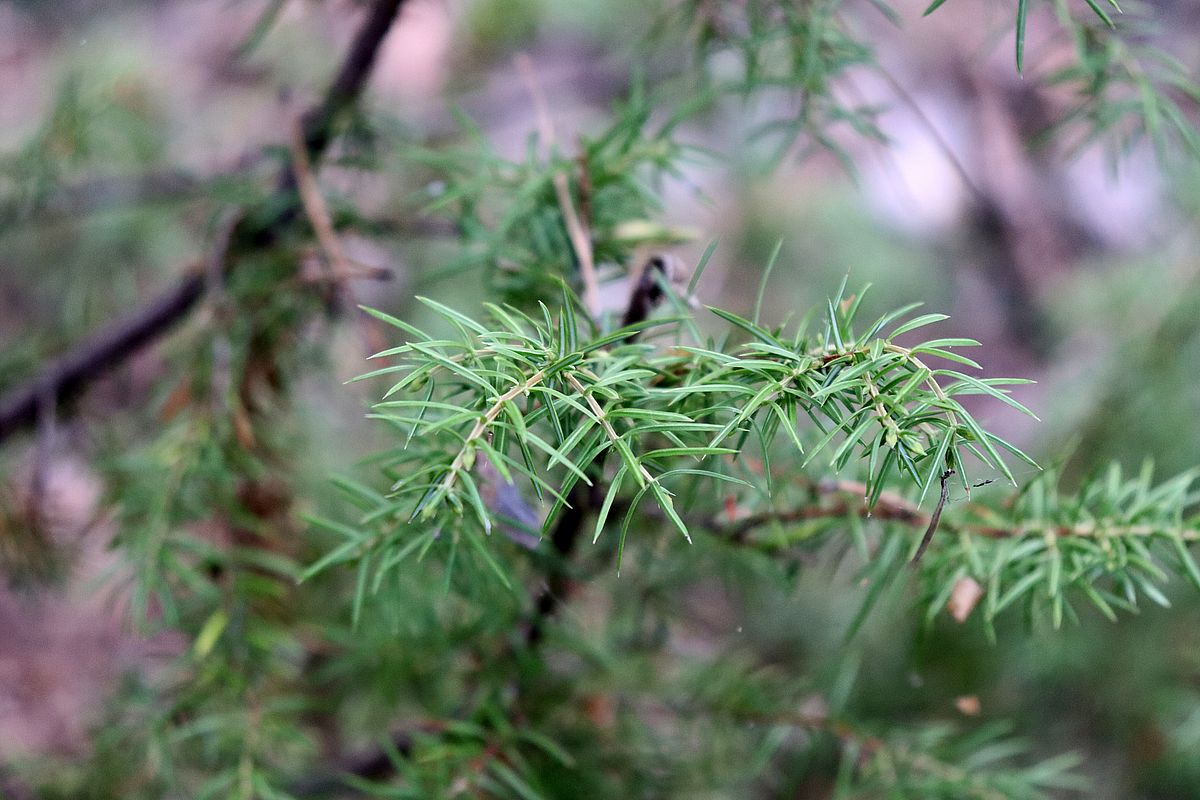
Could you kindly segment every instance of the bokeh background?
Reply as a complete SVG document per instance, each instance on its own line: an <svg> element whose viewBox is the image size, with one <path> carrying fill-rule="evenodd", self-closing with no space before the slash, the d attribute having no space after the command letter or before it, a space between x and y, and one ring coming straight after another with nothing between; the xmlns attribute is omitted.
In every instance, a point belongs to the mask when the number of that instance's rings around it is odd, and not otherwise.
<svg viewBox="0 0 1200 800"><path fill-rule="evenodd" d="M943 335L978 337L987 374L1036 378L1016 393L1041 422L989 407L980 420L1045 462L1064 460L1068 483L1113 460L1134 472L1148 459L1163 478L1200 465L1200 177L1194 154L1084 141L1069 128L1049 138L1040 135L1070 102L1061 92L1013 69L1011 4L957 0L922 20L923 2L901 1L898 27L863 4L848 7L887 73L851 73L836 89L859 104L877 106L885 143L837 128L840 155L794 145L771 171L750 133L793 101L783 92L724 99L681 128L680 139L710 151L664 185L664 222L696 233L671 251L691 266L719 238L698 293L704 302L749 310L771 250L783 241L762 316L778 321L824 302L847 274L851 288L870 282L877 309L918 301L951 315ZM293 119L320 93L354 29L356 4L347 0L60 0L53 2L0 2L0 392L25 380L48 358L154 295L209 252L219 209L269 177ZM519 158L538 123L518 58L536 70L562 142L601 128L638 73L652 82L688 58L668 45L647 48L656 5L629 0L412 0L386 44L364 101L365 136L394 141L369 171L346 160L322 171L322 183L335 198L349 198L373 224L345 232L343 242L356 263L390 269L393 280L356 282L353 299L404 318L420 318L415 293L469 306L484 298L481 282L446 268L455 256L451 232L419 211L429 187L404 156L404 142L452 142L462 135L452 112L468 114L500 153ZM140 634L112 581L126 566L112 549L111 462L126 444L150 437L171 402L167 375L177 332L143 351L83 395L77 416L61 421L47 455L32 436L10 438L0 450L0 562L9 579L0 592L0 796L8 769L26 775L84 759L126 676L161 664L181 646L169 636ZM946 621L924 630L903 602L884 604L863 632L853 704L858 713L880 719L1006 720L1040 752L1077 751L1098 798L1200 798L1200 596L1178 583L1169 610L1149 607L1114 624L1093 613L1061 632L1003 627L994 646L975 628ZM780 670L838 670L842 634L857 605L856 589L841 577L813 568L786 594L734 575L718 586L692 586L675 598L682 621L671 634L697 659L728 650L733 629L748 650L772 653ZM329 349L293 392L293 441L301 492L321 506L328 475L351 468L377 444L362 411L370 394L342 382L361 372L379 333L351 310L342 310L316 334ZM1152 41L1197 64L1200 18L1193 0L1158 0L1145 5L1161 25ZM1038 7L1030 20L1027 71L1036 76L1066 48L1047 8ZM22 533L24 509L37 481L49 540ZM608 580L595 586L596 601L620 584Z"/></svg>

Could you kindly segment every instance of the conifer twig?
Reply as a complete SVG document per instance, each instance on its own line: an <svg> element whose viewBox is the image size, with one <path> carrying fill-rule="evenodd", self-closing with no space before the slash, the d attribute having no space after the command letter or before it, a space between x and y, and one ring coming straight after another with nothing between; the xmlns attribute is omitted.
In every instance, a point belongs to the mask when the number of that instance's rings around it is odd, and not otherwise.
<svg viewBox="0 0 1200 800"><path fill-rule="evenodd" d="M583 301L593 319L598 318L600 310L599 288L595 267L591 235L586 222L577 212L571 196L568 176L565 172L559 171L553 175L552 180L565 227L579 266L580 276L583 286ZM548 110L547 102L531 60L527 54L520 54L515 61L526 83L533 103L540 136L548 152L548 157L553 159L555 152L556 136L552 118Z"/></svg>
<svg viewBox="0 0 1200 800"><path fill-rule="evenodd" d="M332 281L335 288L351 276L354 271L346 257L340 241L334 230L329 210L316 182L308 152L304 145L304 132L298 121L292 125L292 134L289 140L289 147L300 200L320 247L324 251L332 276Z"/></svg>
<svg viewBox="0 0 1200 800"><path fill-rule="evenodd" d="M796 523L852 516L901 523L913 528L929 528L933 522L933 516L922 511L913 503L891 492L882 492L873 508L866 505L865 500L869 493L863 484L853 481L818 481L813 487L816 492L827 495L842 495L844 499L832 504L813 503L795 507L757 512L725 523L718 517L697 521L706 529L732 542L745 544L754 530L773 523ZM1063 538L1124 537L1147 537L1166 532L1161 526L1139 524L1135 525L1105 524L1097 522L1063 525L1042 521L1033 521L1010 526L979 524L967 521L942 522L939 514L938 527L991 539L1008 539L1040 534ZM1200 528L1184 527L1168 532L1186 543L1200 541Z"/></svg>
<svg viewBox="0 0 1200 800"><path fill-rule="evenodd" d="M0 442L12 434L35 423L39 416L39 398L48 390L61 400L74 394L154 340L168 332L192 310L205 293L207 280L203 267L193 268L174 286L129 317L117 321L67 351L26 382L0 398ZM334 123L358 98L372 70L378 50L405 0L374 0L338 72L322 100L305 115L302 123L304 150L315 167L333 138ZM296 174L289 164L281 170L276 191L262 206L276 211L258 217L248 214L235 232L233 249L241 251L258 249L274 243L280 230L293 220L299 212Z"/></svg>

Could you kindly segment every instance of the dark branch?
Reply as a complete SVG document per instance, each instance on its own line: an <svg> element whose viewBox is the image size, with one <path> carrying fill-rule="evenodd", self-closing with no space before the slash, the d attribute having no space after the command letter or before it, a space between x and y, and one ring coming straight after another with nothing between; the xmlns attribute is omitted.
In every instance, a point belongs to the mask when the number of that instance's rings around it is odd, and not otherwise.
<svg viewBox="0 0 1200 800"><path fill-rule="evenodd" d="M703 526L726 539L738 543L745 543L756 529L773 522L792 523L857 515L879 520L900 522L912 526L927 525L930 517L918 509L915 505L896 495L886 492L878 498L874 507L868 507L864 499L870 494L863 484L846 481L823 480L811 484L814 494L839 495L840 499L832 504L822 504L818 502L792 509L771 510L752 514L729 521L722 521L719 517L701 521Z"/></svg>
<svg viewBox="0 0 1200 800"><path fill-rule="evenodd" d="M189 312L205 291L205 277L198 272L191 272L173 288L158 297L133 315L102 330L54 361L30 381L0 399L0 440L36 422L39 413L40 399L50 393L60 400L76 393L97 377L122 362L143 346L171 328Z"/></svg>
<svg viewBox="0 0 1200 800"><path fill-rule="evenodd" d="M669 280L666 261L662 256L654 256L646 262L633 288L628 306L622 320L622 326L629 326L646 320L655 308L661 304L666 297L663 287L663 282ZM636 340L637 333L629 336L629 341Z"/></svg>
<svg viewBox="0 0 1200 800"><path fill-rule="evenodd" d="M37 421L42 398L49 394L59 401L76 394L103 373L120 364L146 344L169 331L195 307L206 291L206 280L202 271L191 271L176 285L128 318L112 324L57 359L22 386L0 398L0 441ZM313 165L317 165L331 141L339 118L360 96L381 44L405 0L374 0L338 72L321 102L304 115L302 125L305 145ZM297 217L299 210L295 178L290 163L282 168L277 187L258 215L248 214L232 236L231 250L238 252L268 246L277 239L281 229Z"/></svg>
<svg viewBox="0 0 1200 800"><path fill-rule="evenodd" d="M525 633L525 643L530 648L536 648L543 638L546 625L554 617L564 601L570 586L569 565L581 533L593 509L597 507L603 498L598 479L603 473L603 458L590 472L594 485L575 484L568 496L569 505L556 521L551 536L551 543L556 559L547 567L546 584L536 598L533 613ZM666 260L656 255L648 260L632 289L629 303L622 321L622 327L644 321L665 297L661 283L668 278ZM626 341L637 341L637 332L627 337Z"/></svg>
<svg viewBox="0 0 1200 800"><path fill-rule="evenodd" d="M525 633L525 645L532 650L542 642L547 624L555 616L565 600L570 587L570 563L579 539L591 511L602 498L596 497L598 493L595 485L590 487L578 482L568 495L569 506L562 511L554 526L551 536L551 543L555 558L546 568L546 583L535 599L533 612Z"/></svg>
<svg viewBox="0 0 1200 800"><path fill-rule="evenodd" d="M952 469L947 469L940 475L940 496L917 551L911 562L914 567L919 563L923 555L938 527L939 522L948 497L948 480L956 472Z"/></svg>
<svg viewBox="0 0 1200 800"><path fill-rule="evenodd" d="M304 144L314 169L330 143L339 118L356 103L372 70L379 48L390 29L405 0L375 0L339 70L321 102L303 115L301 123ZM274 228L292 220L300 210L296 189L296 177L289 161L282 173L277 194L287 197L287 202L275 219L268 221L267 228Z"/></svg>

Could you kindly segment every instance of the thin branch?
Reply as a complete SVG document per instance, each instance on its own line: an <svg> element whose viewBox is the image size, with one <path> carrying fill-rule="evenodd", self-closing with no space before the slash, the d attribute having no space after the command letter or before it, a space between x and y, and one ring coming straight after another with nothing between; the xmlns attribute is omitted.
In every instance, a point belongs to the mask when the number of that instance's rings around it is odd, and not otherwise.
<svg viewBox="0 0 1200 800"><path fill-rule="evenodd" d="M911 562L912 566L918 565L921 559L938 527L942 512L947 501L949 489L948 480L956 472L952 469L945 469L940 476L940 496L918 548Z"/></svg>
<svg viewBox="0 0 1200 800"><path fill-rule="evenodd" d="M588 486L580 482L574 485L568 495L568 503L556 521L550 537L553 550L557 558L548 564L546 570L546 583L539 592L534 602L534 609L524 631L524 644L527 651L535 650L543 640L547 625L564 603L570 586L570 562L591 509L597 506L601 499L597 486Z"/></svg>
<svg viewBox="0 0 1200 800"><path fill-rule="evenodd" d="M911 110L920 125L925 128L930 140L959 179L964 189L979 202L986 201L987 196L972 179L964 165L938 127L929 117L915 99L892 73L880 64L875 64L874 69L889 86L898 99Z"/></svg>
<svg viewBox="0 0 1200 800"><path fill-rule="evenodd" d="M851 481L819 481L812 486L818 494L842 496L837 502L758 512L732 521L722 521L719 516L697 521L700 526L734 543L745 544L756 529L772 523L795 523L852 516L900 523L915 529L925 528L927 533L935 521L933 516L922 511L913 503L889 492L882 493L872 509L864 501L869 494L865 485ZM1008 526L991 525L966 521L941 521L939 513L937 524L952 531L994 539L1005 539L1048 535L1060 538L1076 537L1083 538L1172 536L1186 542L1200 541L1200 527L1182 527L1173 530L1167 527L1142 524L1132 525L1093 522L1065 525L1044 521L1036 521Z"/></svg>
<svg viewBox="0 0 1200 800"><path fill-rule="evenodd" d="M103 329L55 360L25 384L0 399L0 440L34 423L39 418L39 400L43 386L50 386L60 399L74 394L96 378L124 361L142 347L173 327L194 307L204 292L205 277L202 271L192 268L176 286L154 299L133 315Z"/></svg>
<svg viewBox="0 0 1200 800"><path fill-rule="evenodd" d="M481 439L503 410L507 403L525 394L541 383L545 375L544 370L539 370L528 378L498 397L493 404L475 424L469 433L441 483L440 490L445 496L449 495L458 476L466 467L469 459L476 453L476 442ZM485 519L486 532L490 534L490 522ZM433 508L432 502L427 508Z"/></svg>
<svg viewBox="0 0 1200 800"><path fill-rule="evenodd" d="M584 301L592 318L598 318L600 310L600 298L590 234L584 222L576 213L570 193L567 174L558 171L553 178L553 182L572 246L578 260L584 288Z"/></svg>
<svg viewBox="0 0 1200 800"><path fill-rule="evenodd" d="M115 322L51 362L44 370L0 399L0 441L37 421L40 395L49 389L60 399L77 393L91 382L130 357L142 347L175 327L196 305L207 289L203 267L192 267L178 284L154 299L130 317ZM374 63L378 50L405 0L374 0L336 76L321 102L304 116L302 127L305 153L315 166L330 143L338 118L359 98ZM264 204L261 216L247 215L232 237L237 251L267 247L276 240L281 229L297 217L300 206L296 196L297 177L289 164L281 172L276 191Z"/></svg>
<svg viewBox="0 0 1200 800"><path fill-rule="evenodd" d="M593 418L601 427L616 450L621 437L613 427L606 412L595 399L592 392L586 387L570 372L564 372L565 378L588 405ZM638 461L636 477L640 477L639 483L646 484L652 484L656 482L655 477Z"/></svg>
<svg viewBox="0 0 1200 800"><path fill-rule="evenodd" d="M927 525L930 517L913 504L890 492L884 492L877 498L874 508L868 507L864 499L870 495L866 486L860 483L845 481L823 481L813 485L816 491L823 494L841 495L843 499L832 505L811 505L790 509L763 511L724 523L717 518L708 519L703 526L737 543L746 543L751 533L758 528L774 522L789 523L843 517L854 514L875 519L900 522L915 527Z"/></svg>
<svg viewBox="0 0 1200 800"><path fill-rule="evenodd" d="M592 486L587 486L580 482L575 484L569 493L567 505L556 522L551 534L551 545L560 560L547 565L547 582L535 599L534 612L525 630L524 641L526 648L532 650L539 645L544 635L546 625L562 605L569 586L568 560L573 555L588 515L602 500L603 494L600 486L604 457L602 453L592 471ZM655 303L661 301L661 296L655 300L649 293L656 292L661 295L661 286L654 279L652 288L644 281L639 281L633 288L626 314L626 324L644 320ZM644 267L643 276L659 272L665 276L665 262L656 256ZM594 403L590 396L576 380L574 388ZM627 342L636 341L636 332L625 338Z"/></svg>
<svg viewBox="0 0 1200 800"><path fill-rule="evenodd" d="M332 275L332 284L334 289L351 276L354 271L346 257L340 241L335 233L328 207L316 181L309 156L304 144L304 132L298 122L293 125L292 135L289 140L292 168L295 173L300 200L319 244L324 253Z"/></svg>
<svg viewBox="0 0 1200 800"><path fill-rule="evenodd" d="M577 213L571 196L568 175L560 171L554 174L552 180L569 239L579 265L580 277L583 284L583 301L593 319L598 319L600 310L599 286L595 268L591 234L586 221ZM548 151L548 158L553 159L555 155L556 135L546 99L531 60L526 54L520 54L516 60L516 64L527 86L533 105L541 139Z"/></svg>

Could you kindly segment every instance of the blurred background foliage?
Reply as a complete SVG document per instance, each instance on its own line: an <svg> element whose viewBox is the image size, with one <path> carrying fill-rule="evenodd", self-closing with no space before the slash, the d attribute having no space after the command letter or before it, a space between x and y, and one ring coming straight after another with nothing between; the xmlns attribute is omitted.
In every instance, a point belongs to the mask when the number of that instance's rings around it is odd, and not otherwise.
<svg viewBox="0 0 1200 800"><path fill-rule="evenodd" d="M348 382L397 336L356 310L363 303L425 329L441 323L415 294L474 311L482 301L553 302L577 265L556 208L554 176L580 162L605 166L588 189L605 215L590 215L604 309L618 315L629 295L628 271L664 249L692 268L716 238L698 299L749 316L773 250L782 242L760 313L776 323L823 306L841 282L873 285L867 317L916 301L951 315L938 334L979 338L985 374L1036 378L1013 392L1042 422L981 403L980 422L1062 472L1069 490L1115 461L1133 476L1148 458L1162 479L1195 467L1200 449L1200 308L1197 17L1189 0L1106 3L951 0L925 18L924 2L410 0L381 50L367 91L320 164L320 189L355 279L347 281L305 222L283 229L269 246L221 252L234 208L272 211L278 168L292 162L294 122L321 96L368 5L344 0L21 2L0 5L0 397L30 380L49 360L191 274L212 277L215 253L239 265L180 327L105 375L52 424L5 439L0 467L0 791L2 797L881 797L908 754L1008 770L1009 732L1024 742L1023 766L1074 752L1083 791L1012 774L1013 787L972 787L937 767L896 797L1200 798L1200 596L1180 579L1166 585L1167 610L1149 603L1113 622L1090 610L1059 631L1000 616L992 644L981 627L915 611L904 582L893 583L855 637L846 637L865 595L858 571L817 543L779 552L657 534L632 541L619 578L608 550L571 566L572 594L540 657L519 648L529 599L488 578L481 564L410 563L354 626L354 570L296 580L336 539L306 519L348 519L346 496L329 477L375 486L382 428L363 417L377 386ZM539 574L516 545L500 540L496 555L526 583ZM1023 18L1022 77L1014 64L1017 17ZM975 498L1002 498L999 484L976 488Z"/></svg>

